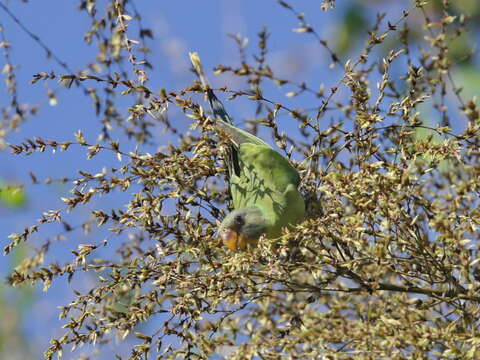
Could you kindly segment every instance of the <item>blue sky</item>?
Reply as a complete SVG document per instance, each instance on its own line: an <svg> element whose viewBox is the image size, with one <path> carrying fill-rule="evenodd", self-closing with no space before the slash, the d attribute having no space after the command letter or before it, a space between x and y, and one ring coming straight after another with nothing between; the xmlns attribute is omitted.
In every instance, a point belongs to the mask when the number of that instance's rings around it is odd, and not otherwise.
<svg viewBox="0 0 480 360"><path fill-rule="evenodd" d="M272 34L269 41L270 59L281 75L293 79L312 74L312 84L318 88L320 81L336 81L335 72L324 73L329 62L328 53L312 38L294 33L290 29L297 26L297 21L289 12L271 1L182 1L136 2L137 10L144 15L142 20L145 27L151 28L156 38L148 43L152 51L148 58L155 68L150 74L149 88L156 89L178 90L191 83L195 76L189 71L188 51L198 51L214 85L219 86L225 84L238 89L246 88L244 83L227 76L213 77L211 70L218 63L238 65L238 54L235 43L227 34L239 34L250 39L249 52L256 51L257 33L266 25ZM10 54L12 63L20 66L15 70L19 102L39 106L38 114L31 118L7 138L8 142L15 144L34 137L64 141L74 139L73 134L79 130L83 131L87 140L93 143L100 128L90 99L78 88L67 89L53 81L30 84L33 75L40 72L69 73L53 59L45 57L45 50L0 9L0 20L6 38L11 44ZM47 153L36 153L29 156L14 156L7 152L0 152L0 179L24 184L28 202L23 209L0 208L0 237L4 240L9 233L21 231L25 227L36 223L43 212L65 206L59 198L68 194L69 185L55 184L51 186L32 185L28 174L31 170L40 181L46 178L77 177L77 168L94 173L105 167L118 166L114 157L109 154L101 155L87 162L85 150L73 146L67 152ZM96 48L84 43L83 38L90 25L90 19L77 9L78 2L11 2L6 3L10 11L34 34L73 72L84 69L86 64L95 60ZM71 289L86 290L93 284L91 278L84 276L72 287L63 279L55 280L49 292L42 292L39 284L34 295L23 308L23 332L31 342L32 348L41 353L48 345L48 340L63 333L57 307L68 303L72 296ZM79 209L66 217L73 226L88 218L90 209L122 207L129 195L116 192ZM304 1L299 5L301 10L312 15L310 20L322 35L327 36L334 31L335 15L319 11L319 3ZM47 260L69 261L74 257L69 250L76 248L75 243L98 241L105 233L93 231L90 239L69 234L69 241L56 242ZM255 105L246 101L226 102L226 106L237 121L253 116ZM43 226L40 234L33 237L29 246L36 247L64 230L57 223ZM154 152L158 147L176 139L166 138L159 128L156 145L143 147L144 151ZM16 262L14 255L0 259L0 269L3 273ZM13 306L26 293L9 291L6 302ZM188 129L189 119L174 112L172 116L180 128ZM49 90L54 91L59 102L51 107L47 94ZM114 131L113 139L126 140L120 131ZM283 102L286 89L275 94ZM129 36L135 39L136 31L133 25ZM91 353L88 348L75 353ZM109 350L100 358L109 358ZM132 149L137 145L131 142L127 145ZM2 94L2 104L7 100ZM87 87L96 85L84 83Z"/></svg>
<svg viewBox="0 0 480 360"><path fill-rule="evenodd" d="M198 51L214 86L226 85L235 89L247 89L246 84L229 76L213 76L211 69L218 64L238 65L238 54L235 43L227 34L240 34L250 39L249 53L256 52L257 33L266 25L271 33L269 62L278 74L288 79L306 79L312 88L318 88L323 82L328 90L340 79L343 68L328 68L331 61L327 52L312 36L291 32L299 24L293 15L273 1L243 0L230 0L192 1L178 1L136 2L137 10L143 14L143 25L152 29L156 39L148 42L152 52L147 57L154 66L148 85L151 89L179 90L192 82L194 76L189 70L188 51ZM12 44L11 53L12 62L20 67L15 70L20 102L39 106L39 112L8 137L6 141L15 144L27 138L38 137L60 141L73 140L75 131L82 130L88 142L94 143L100 128L91 100L78 88L65 89L55 81L29 83L35 73L52 71L58 74L68 73L54 59L45 57L45 51L0 8L0 20L6 39ZM74 146L66 152L14 156L7 152L0 152L0 179L25 184L28 202L25 208L19 209L0 208L0 238L5 239L8 234L20 231L26 226L34 224L44 211L64 207L59 197L67 195L69 185L31 185L28 172L32 171L39 179L68 177L74 179L78 168L94 173L119 164L111 154L101 154L88 162L85 150ZM95 60L96 46L84 44L83 38L90 25L90 19L78 9L78 2L58 1L9 2L5 2L12 13L74 72L85 68L86 64ZM69 301L72 287L62 280L56 280L48 293L39 291L25 315L31 317L29 326L24 327L35 348L45 350L49 338L62 334L57 307ZM319 1L298 1L298 10L306 14L306 19L324 39L334 39L338 30L338 22L346 7L342 1L337 1L338 8L332 12L321 11ZM74 225L89 217L89 211L94 208L122 208L129 195L116 192L79 209L67 217ZM238 123L254 116L255 104L243 100L224 103ZM271 96L275 100L307 107L318 106L318 99L306 96L298 99L286 99L285 93L294 89L272 89ZM71 260L73 255L68 251L74 247L70 241L56 243L49 259ZM30 245L35 247L62 231L61 225L45 225ZM177 139L166 137L160 128L156 130L156 144L142 146L143 151L155 152L159 147ZM400 1L386 6L388 20L397 21L404 3ZM177 127L188 130L190 120L177 111L173 111L171 117ZM0 269L4 274L14 261L12 256L0 259ZM75 289L87 290L93 281L86 275ZM379 5L373 4L366 15L371 25ZM47 94L48 89L55 92L59 102L51 107ZM0 103L6 103L5 89L3 83L0 88ZM112 138L126 142L121 131L115 130ZM107 236L100 231L94 231L91 238ZM136 39L135 25L132 25L129 37ZM132 150L138 145L130 140L127 150ZM360 35L367 39L366 29L359 29ZM286 118L283 129L290 130L291 126ZM122 109L126 117L129 100ZM89 239L79 237L76 241L85 242ZM15 295L10 294L8 299L15 299ZM83 83L88 87L96 84Z"/></svg>

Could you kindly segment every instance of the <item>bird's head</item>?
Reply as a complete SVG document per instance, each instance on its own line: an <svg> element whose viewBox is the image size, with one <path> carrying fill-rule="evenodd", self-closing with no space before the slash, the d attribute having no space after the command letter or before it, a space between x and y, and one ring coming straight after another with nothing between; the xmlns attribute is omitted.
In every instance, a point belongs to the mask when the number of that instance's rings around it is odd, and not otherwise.
<svg viewBox="0 0 480 360"><path fill-rule="evenodd" d="M219 228L219 235L225 245L232 251L237 251L245 249L247 245L256 243L259 237L267 231L267 226L266 221L261 210L255 207L251 207L233 211L226 216Z"/></svg>

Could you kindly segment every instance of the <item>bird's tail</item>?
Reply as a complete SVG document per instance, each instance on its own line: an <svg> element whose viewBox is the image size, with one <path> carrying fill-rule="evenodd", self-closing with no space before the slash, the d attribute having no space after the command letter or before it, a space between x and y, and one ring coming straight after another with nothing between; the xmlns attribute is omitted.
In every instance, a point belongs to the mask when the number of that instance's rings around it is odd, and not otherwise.
<svg viewBox="0 0 480 360"><path fill-rule="evenodd" d="M205 75L198 53L194 52L189 53L189 54L192 65L206 91L207 98L212 110L213 114L216 119L233 125L233 123L231 119L225 110L223 105L211 89L208 81Z"/></svg>
<svg viewBox="0 0 480 360"><path fill-rule="evenodd" d="M201 63L200 58L197 52L190 52L189 55L192 65L202 84L206 89L210 88L208 81L206 77Z"/></svg>
<svg viewBox="0 0 480 360"><path fill-rule="evenodd" d="M207 98L214 116L216 122L216 126L226 132L231 134L231 129L236 129L234 126L232 121L226 112L223 105L211 89L202 67L199 55L195 52L188 53L189 54L192 65L206 91ZM238 154L237 149L232 145L227 149L225 161L228 169L229 176L240 173Z"/></svg>

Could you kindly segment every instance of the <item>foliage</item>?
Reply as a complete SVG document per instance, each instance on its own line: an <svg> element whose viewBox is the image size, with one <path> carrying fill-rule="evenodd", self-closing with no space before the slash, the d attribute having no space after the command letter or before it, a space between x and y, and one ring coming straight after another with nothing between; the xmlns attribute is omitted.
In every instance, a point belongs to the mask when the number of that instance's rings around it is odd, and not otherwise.
<svg viewBox="0 0 480 360"><path fill-rule="evenodd" d="M8 146L18 157L48 150L67 151L80 146L90 159L104 153L122 162L93 174L79 168L80 177L71 181L71 196L63 198L65 208L46 211L38 222L11 236L5 252L26 241L48 223L64 223L66 236L80 230L91 240L73 249L74 259L67 263L45 262L46 253L55 245L49 240L8 275L10 285L42 282L46 290L54 279L66 274L74 283L78 272L95 273L97 284L61 309L66 331L44 352L47 359L85 344L101 345L134 334L138 341L129 354L117 354L119 359L163 358L210 358L214 353L238 359L323 358L479 358L479 325L478 198L480 171L480 120L475 98L465 98L452 72L463 64L473 65L472 52L463 51L464 58L452 57L449 48L468 33L468 19L454 2L413 1L399 14L377 14L361 52L340 43L343 56L337 54L334 40L326 39L307 21L308 17L287 1L277 2L300 23L294 30L300 36L312 36L330 59L332 68L344 67L343 76L330 88L279 76L270 64L268 29L259 31L257 50L250 51L244 38L235 36L239 49L240 65L217 65L215 74L227 73L247 81L247 91L227 86L214 90L234 101L244 97L257 104L255 118L249 125L253 132L267 126L278 149L300 169L302 177L301 191L309 203L309 216L299 227L275 240L263 240L254 251L232 254L220 245L215 235L216 223L228 211L229 197L223 179L222 148L200 96L203 87L196 82L181 90L148 88L148 80L152 75L148 44L154 33L144 27L132 0L111 1L101 12L95 0L84 0L79 7L93 20L84 40L98 47L97 62L77 74L63 66L67 73L44 72L34 75L32 83L58 81L68 88L81 87L92 99L102 126L98 142L88 141L80 130L72 140L31 139ZM127 192L130 201L115 210L95 209L83 225L71 227L63 217L105 193ZM11 104L3 110L2 139L28 119L27 110L19 106L15 95L14 66L6 66ZM177 140L152 155L142 150L142 144L155 143L153 127L160 127ZM170 115L176 107L192 120L192 132L180 133ZM105 227L113 234L108 240L89 237L92 226ZM285 115L298 131L285 132L278 120ZM289 98L284 102L270 96L272 83ZM316 107L291 107L289 101L304 98ZM112 141L111 132L121 130L127 135L125 142ZM319 2L323 10L335 13L335 0ZM137 326L151 320L154 330L144 333ZM131 101L127 119L121 116L124 99ZM98 254L106 246L117 253L108 257ZM141 146L135 151L128 151L130 141ZM129 29L138 28L138 41Z"/></svg>
<svg viewBox="0 0 480 360"><path fill-rule="evenodd" d="M10 184L0 182L0 204L5 206L12 207L16 208L21 207L26 203L26 198L24 193L20 187Z"/></svg>

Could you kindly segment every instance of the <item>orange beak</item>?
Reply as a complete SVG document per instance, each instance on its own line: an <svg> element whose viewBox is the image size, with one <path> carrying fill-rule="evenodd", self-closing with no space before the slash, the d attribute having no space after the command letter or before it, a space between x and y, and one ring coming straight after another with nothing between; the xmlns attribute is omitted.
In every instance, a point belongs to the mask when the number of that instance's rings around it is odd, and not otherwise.
<svg viewBox="0 0 480 360"><path fill-rule="evenodd" d="M246 248L247 244L247 240L241 235L237 232L233 230L226 228L221 230L220 237L224 244L229 250L234 251L242 250Z"/></svg>

